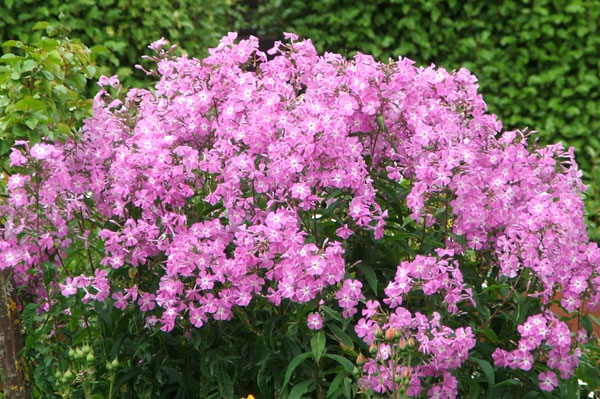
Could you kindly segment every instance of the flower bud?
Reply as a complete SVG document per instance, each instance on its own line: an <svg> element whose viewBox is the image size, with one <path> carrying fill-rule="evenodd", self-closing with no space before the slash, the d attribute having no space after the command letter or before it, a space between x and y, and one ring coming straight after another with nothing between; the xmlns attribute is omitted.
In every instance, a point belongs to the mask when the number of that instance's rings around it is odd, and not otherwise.
<svg viewBox="0 0 600 399"><path fill-rule="evenodd" d="M396 330L392 327L391 327L386 330L385 335L386 340L391 341L393 341L395 338L396 334Z"/></svg>
<svg viewBox="0 0 600 399"><path fill-rule="evenodd" d="M70 348L68 352L69 359L70 357L71 359L75 357L75 350L74 352L73 348Z"/></svg>
<svg viewBox="0 0 600 399"><path fill-rule="evenodd" d="M89 353L86 358L86 362L89 364L90 364L94 363L95 359L95 357L93 353Z"/></svg>
<svg viewBox="0 0 600 399"><path fill-rule="evenodd" d="M378 351L378 347L375 343L371 343L370 348L369 346L369 351L371 355L375 355Z"/></svg>
<svg viewBox="0 0 600 399"><path fill-rule="evenodd" d="M406 345L406 340L403 338L401 338L398 343L398 347L402 350L405 349Z"/></svg>
<svg viewBox="0 0 600 399"><path fill-rule="evenodd" d="M378 326L375 332L374 336L378 339L379 339L383 338L384 334L382 328Z"/></svg>
<svg viewBox="0 0 600 399"><path fill-rule="evenodd" d="M64 379L68 380L71 379L73 376L73 374L71 370L69 369L64 373L63 378Z"/></svg>
<svg viewBox="0 0 600 399"><path fill-rule="evenodd" d="M362 353L360 353L357 358L356 361L356 363L360 366L364 365L365 364L367 359L366 358Z"/></svg>
<svg viewBox="0 0 600 399"><path fill-rule="evenodd" d="M414 347L415 343L414 339L413 337L409 337L407 341L407 345L410 349L410 347Z"/></svg>
<svg viewBox="0 0 600 399"><path fill-rule="evenodd" d="M117 358L115 358L111 363L112 367L115 368L119 366L119 363Z"/></svg>

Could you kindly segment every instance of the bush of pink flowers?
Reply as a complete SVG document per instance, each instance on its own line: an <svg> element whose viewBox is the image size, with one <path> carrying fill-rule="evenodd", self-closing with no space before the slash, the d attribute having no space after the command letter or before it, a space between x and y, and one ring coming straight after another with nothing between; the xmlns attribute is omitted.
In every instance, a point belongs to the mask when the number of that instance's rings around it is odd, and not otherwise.
<svg viewBox="0 0 600 399"><path fill-rule="evenodd" d="M171 56L164 40L152 43L157 70L144 70L159 77L154 89L123 89L116 77L100 79L92 118L86 121L79 138L62 142L17 142L9 159L17 172L9 178L3 203L0 269L13 268L16 283L29 289L41 303L59 290L65 296L80 295L84 302L108 301L120 310L131 306L146 314L147 327L169 331L179 327L211 328L216 320L232 320L236 308L251 306L260 297L276 306L289 301L307 306L307 328L320 331L329 323L323 307L336 307L344 318L353 320L348 332L364 341L357 363L356 391L373 396L452 398L470 390L469 381L483 381L488 390L497 389L495 374L505 376L503 389L535 383L544 392L571 381L587 346L589 327L572 334L564 321L549 310L556 292L562 292L561 306L575 316L584 302L592 308L600 303L600 249L588 240L583 220L583 186L572 149L557 145L539 146L528 131L503 131L497 116L488 114L475 78L469 71L417 66L403 57L385 64L361 53L349 60L331 52L318 56L310 40L300 40L291 34L267 53L259 52L257 38L235 42L236 34L228 34L205 60ZM373 267L354 250L363 242L393 248L392 270ZM52 262L61 270L52 284L44 284L43 264ZM83 257L72 253L74 245L85 249Z"/></svg>

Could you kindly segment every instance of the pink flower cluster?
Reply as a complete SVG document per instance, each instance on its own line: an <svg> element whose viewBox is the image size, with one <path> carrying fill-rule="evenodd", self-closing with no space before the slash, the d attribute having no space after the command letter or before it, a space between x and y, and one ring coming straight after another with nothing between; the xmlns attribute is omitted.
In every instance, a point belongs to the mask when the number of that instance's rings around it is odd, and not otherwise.
<svg viewBox="0 0 600 399"><path fill-rule="evenodd" d="M168 332L178 324L204 325L207 321L232 319L235 307L247 306L258 296L278 305L284 300L316 306L319 300L335 298L345 317L353 317L363 299L362 285L344 259L343 241L362 229L377 238L395 234L385 223L395 210L379 197L374 181L382 179L410 189L406 202L415 224L446 232L443 249L400 263L384 294L391 313L382 323L379 302L368 301L355 331L369 343L374 343L377 327L397 330L404 342L416 337L420 357L405 365L388 362L402 346L399 338L381 344L365 366L364 384L382 393L395 383L391 375L408 377L412 397L427 388L429 397L456 397L456 380L447 370L460 367L476 341L470 328L444 326L440 314L424 315L402 306L404 298L417 290L442 298L450 315L458 313L460 301L473 302L472 288L464 282L458 258L466 254L485 251L491 269L510 280L527 273L535 283L529 293L546 303L561 290L563 307L572 312L585 300L591 307L600 305L600 251L586 236L583 222L582 185L573 152L558 145L539 148L524 132L500 132L501 122L487 113L474 76L464 69L450 72L433 66L422 69L403 57L384 65L361 53L349 60L335 54L318 55L311 42L288 35L289 43L277 43L267 55L259 51L256 37L236 43L232 32L204 60L170 56L160 40L152 44L160 78L153 91L131 89L123 96L117 77L103 78L94 105L94 116L85 123L80 137L64 142L31 144L18 140L10 158L12 167L21 169L6 182L7 198L0 206L4 224L0 241L0 269L13 268L17 284L32 287L40 300L59 290L65 295L83 294L84 301L112 299L120 310L132 305L148 313L148 322ZM561 323L544 314L548 334L521 331L524 340L516 352L496 351L497 365L529 367L531 351L550 348L546 363L568 377L576 362ZM43 263L52 261L70 276L47 288L43 284ZM323 320L315 312L308 317L310 328L321 329ZM541 376L544 389L555 383L551 373ZM455 236L465 236L467 246L461 245Z"/></svg>
<svg viewBox="0 0 600 399"><path fill-rule="evenodd" d="M429 317L419 312L414 313L401 305L404 297L413 289L421 289L425 295L434 295L444 290L448 311L456 313L456 303L461 300L473 301L472 296L463 291L462 278L457 268L452 266L453 251L440 249L438 253L439 258L419 256L412 262L403 262L397 269L395 280L391 282L385 290L386 297L382 300L393 312L384 311L376 301L369 301L362 313L364 317L360 319L355 328L356 334L374 349L376 356L366 361L363 367L363 376L359 382L362 389L371 388L378 393L397 392L402 382L407 395L412 397L420 395L427 386L428 397L453 398L458 394L456 378L451 374L451 370L459 368L468 357L470 351L475 345L475 337L470 327L453 329L442 324L442 316L436 311ZM413 351L414 339L419 346ZM385 330L385 340L380 336ZM408 378L396 378L403 375Z"/></svg>
<svg viewBox="0 0 600 399"><path fill-rule="evenodd" d="M451 314L458 311L457 302L465 300L469 300L475 306L472 296L472 289L465 286L462 274L456 262L452 257L454 251L450 249L439 249L435 250L440 258L419 255L412 261L404 261L398 266L394 280L389 282L385 290L386 297L383 301L392 309L402 304L402 298L413 289L421 289L425 295L433 295L439 292L443 293L443 302Z"/></svg>
<svg viewBox="0 0 600 399"><path fill-rule="evenodd" d="M515 350L509 351L497 348L492 356L496 365L500 367L509 367L513 369L531 370L535 362L543 358L548 366L560 372L561 377L566 379L572 376L579 363L580 349L571 350L571 334L566 323L559 320L550 311L545 314L539 314L531 316L518 328L521 338ZM550 392L557 385L555 372L540 373L540 388Z"/></svg>

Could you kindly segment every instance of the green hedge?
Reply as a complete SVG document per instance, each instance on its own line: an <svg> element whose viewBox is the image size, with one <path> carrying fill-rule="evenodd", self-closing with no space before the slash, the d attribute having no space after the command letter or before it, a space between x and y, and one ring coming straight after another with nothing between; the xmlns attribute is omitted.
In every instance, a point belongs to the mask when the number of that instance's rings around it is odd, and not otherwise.
<svg viewBox="0 0 600 399"><path fill-rule="evenodd" d="M257 27L263 34L272 34L287 30L312 39L318 50L349 54L360 51L384 60L403 55L422 65L436 64L449 68L467 67L480 79L481 91L492 112L498 114L506 128L528 128L538 130L545 141L562 141L577 148L582 166L589 171L591 167L586 145L600 152L600 37L599 32L600 0L556 0L460 1L378 0L358 2L351 0L259 0Z"/></svg>
<svg viewBox="0 0 600 399"><path fill-rule="evenodd" d="M0 5L0 43L10 39L17 39L31 44L39 39L40 33L31 30L32 26L39 20L49 21L54 27L60 24L67 25L71 30L68 37L77 38L90 47L101 45L111 51L106 60L98 59L102 72L108 74L118 74L126 86L139 85L141 81L146 81L144 73L134 69L134 65L140 63L140 57L148 52L146 46L163 36L194 56L202 56L207 48L217 44L219 39L229 31L234 30L238 27L241 15L234 0L43 0L4 0Z"/></svg>

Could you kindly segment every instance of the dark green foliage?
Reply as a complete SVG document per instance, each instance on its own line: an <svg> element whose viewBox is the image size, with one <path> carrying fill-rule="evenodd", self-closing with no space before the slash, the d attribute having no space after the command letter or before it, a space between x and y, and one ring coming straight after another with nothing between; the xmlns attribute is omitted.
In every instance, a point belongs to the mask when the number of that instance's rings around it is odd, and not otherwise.
<svg viewBox="0 0 600 399"><path fill-rule="evenodd" d="M127 88L148 81L143 73L134 69L134 65L139 64L142 56L147 53L147 45L163 36L194 56L199 57L205 54L208 48L217 44L219 39L229 31L235 30L240 16L233 4L235 0L75 0L70 1L54 0L37 1L33 0L6 0L0 4L0 42L16 38L30 43L40 37L31 28L38 20L45 20L54 25L64 24L71 28L70 37L77 38L90 47L101 45L107 48L110 52L106 59L101 60L102 73L108 75L118 74Z"/></svg>

